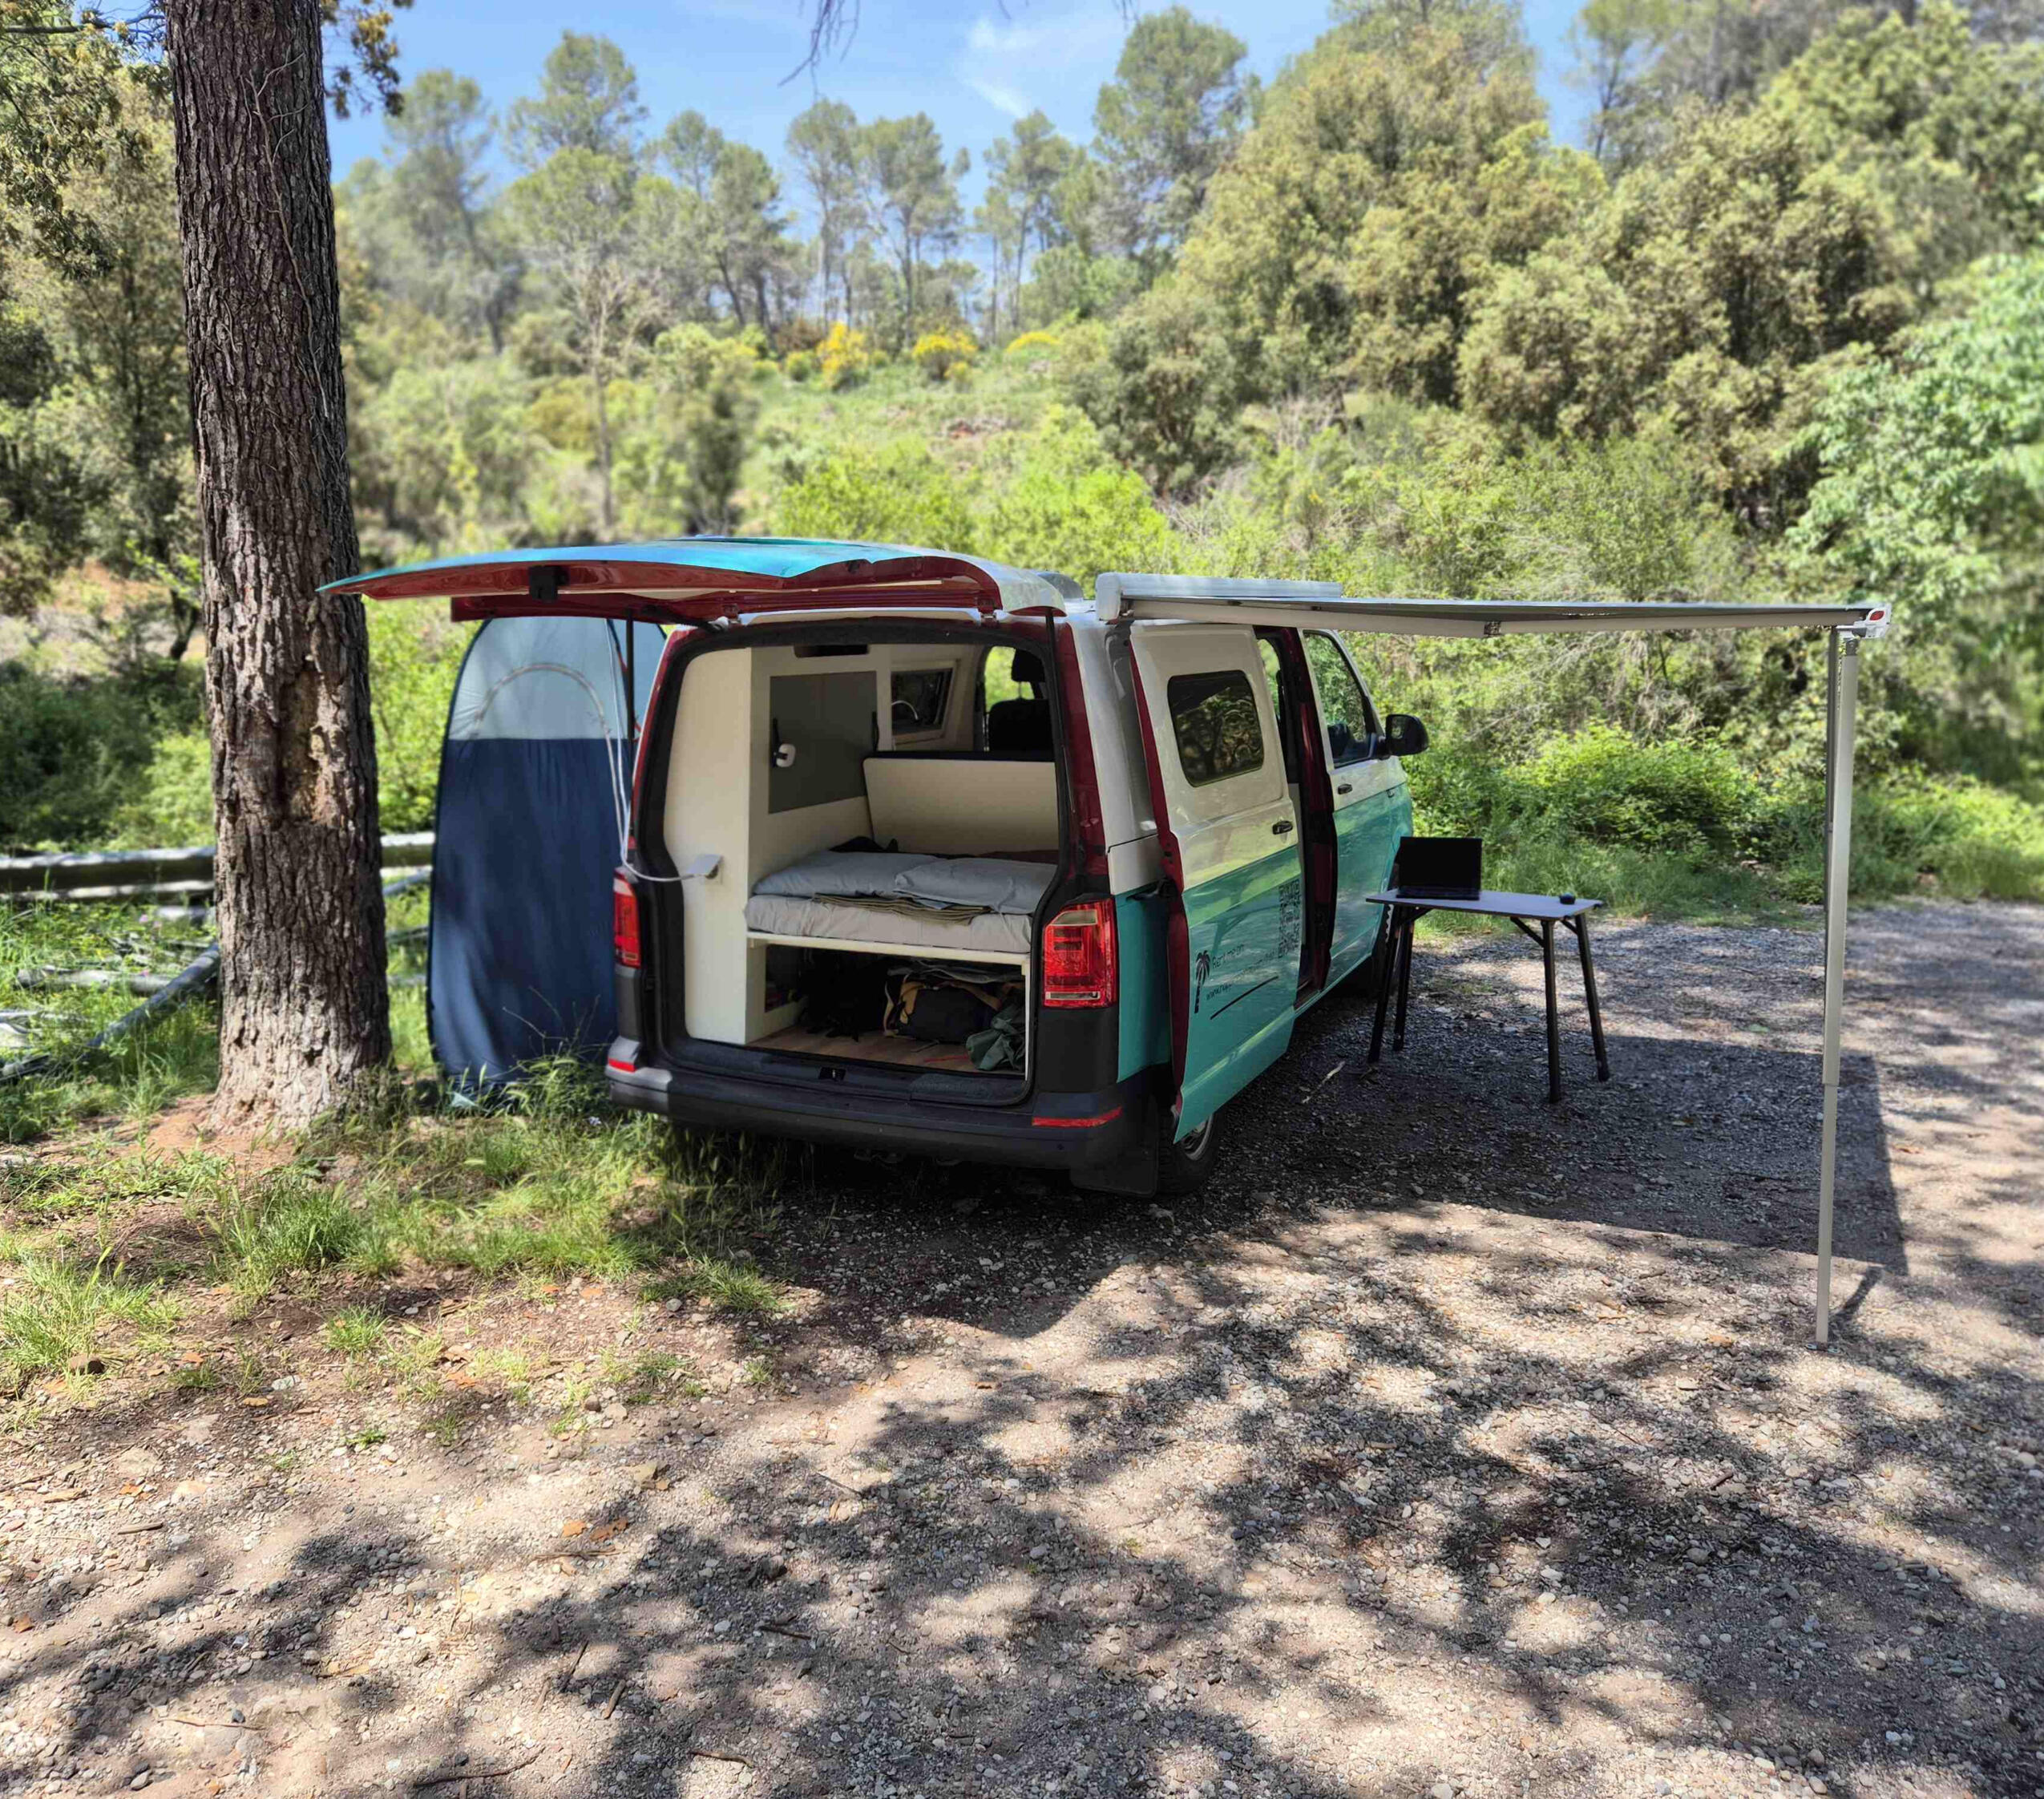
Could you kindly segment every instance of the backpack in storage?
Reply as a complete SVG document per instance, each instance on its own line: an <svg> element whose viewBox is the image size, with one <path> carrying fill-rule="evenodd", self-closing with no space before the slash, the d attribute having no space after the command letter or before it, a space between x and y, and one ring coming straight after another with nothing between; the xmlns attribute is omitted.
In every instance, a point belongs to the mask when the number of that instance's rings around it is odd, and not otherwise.
<svg viewBox="0 0 2044 1799"><path fill-rule="evenodd" d="M1017 984L1012 980L967 978L927 964L895 968L887 976L886 1033L927 1042L959 1045L988 1027L1004 1006L1017 995Z"/></svg>

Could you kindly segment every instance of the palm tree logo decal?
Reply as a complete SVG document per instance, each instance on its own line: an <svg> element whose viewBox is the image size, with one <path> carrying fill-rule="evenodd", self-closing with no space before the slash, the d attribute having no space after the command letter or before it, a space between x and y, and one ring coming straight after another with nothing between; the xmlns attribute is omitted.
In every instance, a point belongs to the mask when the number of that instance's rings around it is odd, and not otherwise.
<svg viewBox="0 0 2044 1799"><path fill-rule="evenodd" d="M1196 1014L1199 1012L1204 986L1210 973L1211 966L1211 956L1208 952L1202 951L1198 957L1195 965L1195 984L1193 1009Z"/></svg>

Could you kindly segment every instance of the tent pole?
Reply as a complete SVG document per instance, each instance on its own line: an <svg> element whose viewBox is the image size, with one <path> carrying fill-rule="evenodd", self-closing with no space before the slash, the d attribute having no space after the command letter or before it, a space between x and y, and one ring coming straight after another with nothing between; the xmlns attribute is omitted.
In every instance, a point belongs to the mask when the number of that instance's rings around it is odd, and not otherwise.
<svg viewBox="0 0 2044 1799"><path fill-rule="evenodd" d="M1860 639L1845 630L1832 630L1827 642L1827 802L1824 885L1825 943L1822 1076L1823 1087L1815 1340L1819 1348L1828 1345L1831 1321L1831 1283L1845 939L1849 877L1854 748Z"/></svg>

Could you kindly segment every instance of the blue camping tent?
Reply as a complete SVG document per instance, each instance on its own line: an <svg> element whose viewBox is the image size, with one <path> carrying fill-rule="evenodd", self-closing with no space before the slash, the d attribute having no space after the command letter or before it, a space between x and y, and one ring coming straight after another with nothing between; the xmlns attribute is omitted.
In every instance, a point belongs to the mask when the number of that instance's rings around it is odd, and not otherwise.
<svg viewBox="0 0 2044 1799"><path fill-rule="evenodd" d="M470 645L458 677L442 749L432 877L427 992L429 1034L440 1066L465 1085L500 1081L539 1055L600 1053L616 1033L611 948L611 887L627 830L632 722L641 718L664 642L658 626L586 617L499 617L483 623ZM627 709L627 668L636 678L636 697Z"/></svg>

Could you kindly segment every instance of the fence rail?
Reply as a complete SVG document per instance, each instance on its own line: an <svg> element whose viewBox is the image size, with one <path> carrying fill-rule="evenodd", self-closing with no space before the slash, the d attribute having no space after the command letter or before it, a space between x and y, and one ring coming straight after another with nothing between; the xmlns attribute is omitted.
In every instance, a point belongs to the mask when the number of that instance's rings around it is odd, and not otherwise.
<svg viewBox="0 0 2044 1799"><path fill-rule="evenodd" d="M19 1079L54 1075L123 1037L144 1021L211 987L220 976L220 947L215 942L174 976L95 969L26 971L15 984L26 988L68 988L123 985L143 1001L72 1052L34 1052L11 1062L0 1060L0 1084ZM424 883L430 877L430 833L384 839L386 865L411 869L383 885L386 902ZM10 1027L0 1045L6 1048L8 1038L27 1036L24 1028L38 1021L37 1013L17 1009L0 1014L0 1023ZM422 843L427 851L425 858L392 863L392 847L408 858ZM422 984L424 976L394 976L392 984ZM424 933L414 930L396 932L394 940L414 939ZM60 1021L59 1015L46 1013L39 1016L50 1022ZM71 889L57 896L79 897L81 890Z"/></svg>
<svg viewBox="0 0 2044 1799"><path fill-rule="evenodd" d="M0 894L40 899L80 901L202 898L212 891L215 852L212 845L192 847L35 855L0 859ZM430 865L434 839L432 832L389 835L382 839L381 866L387 869L418 868Z"/></svg>

